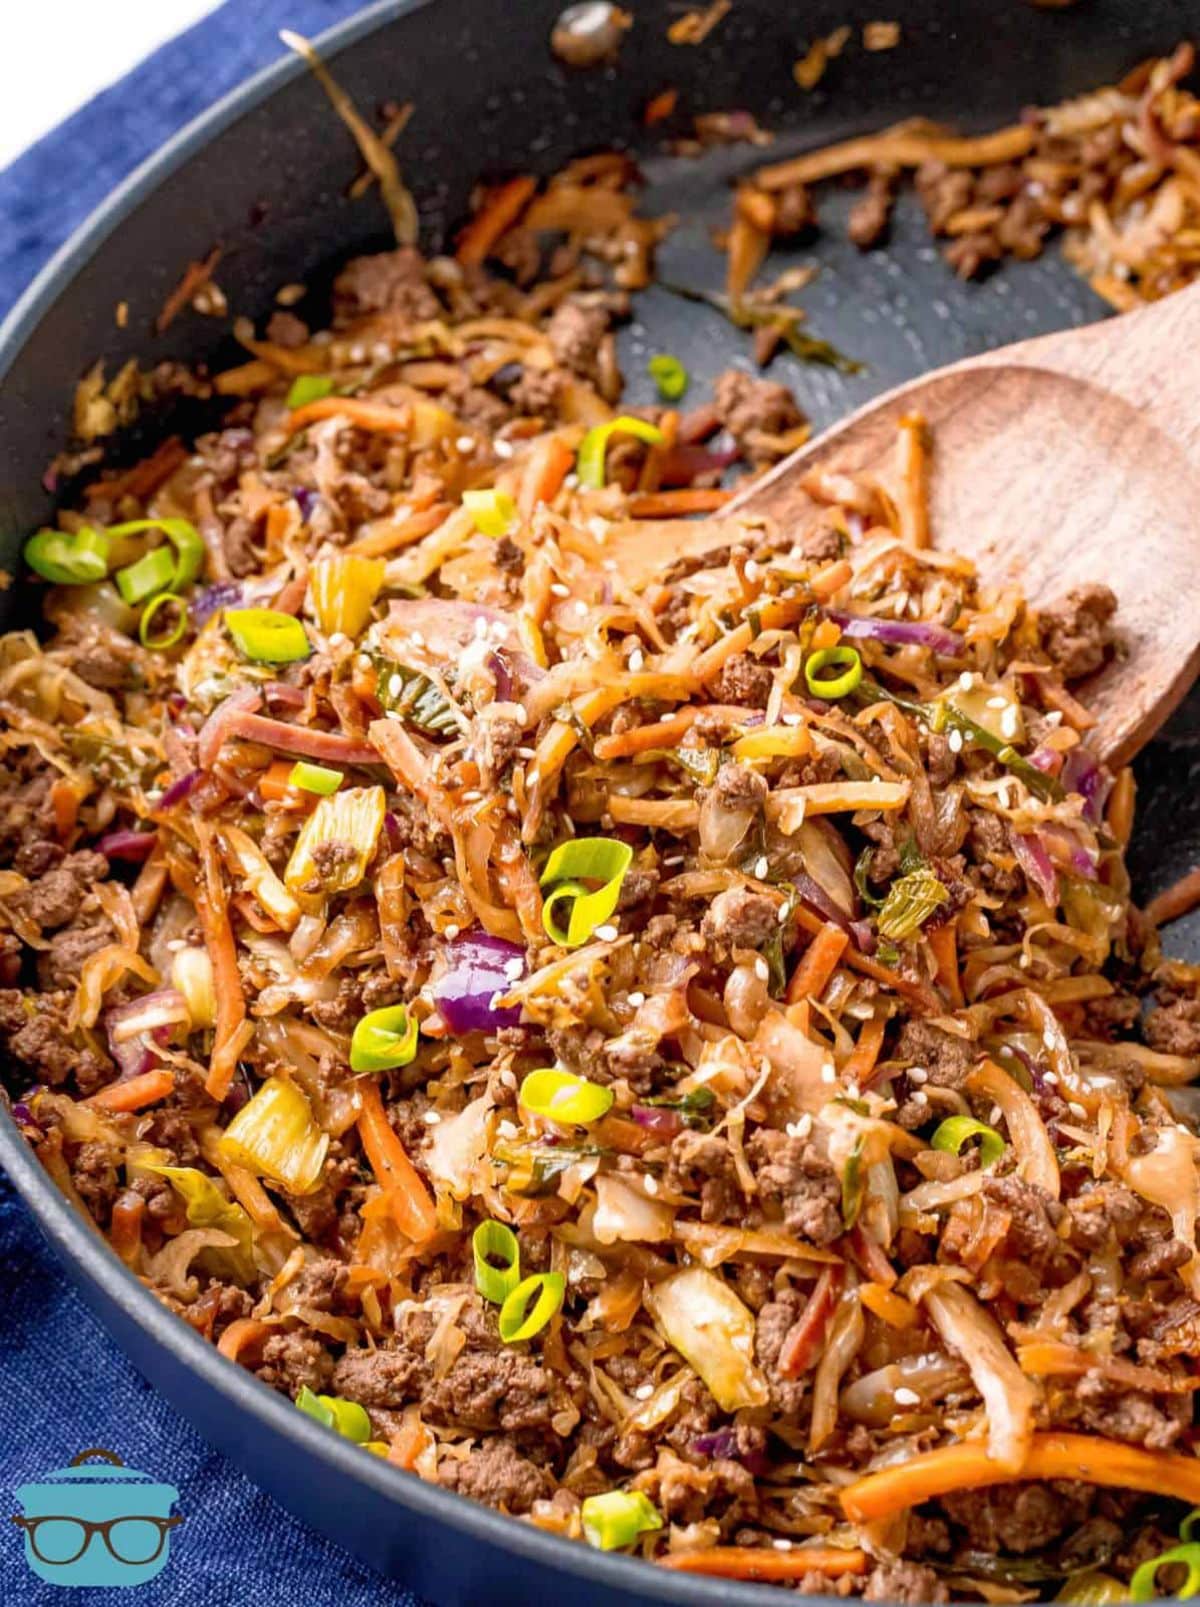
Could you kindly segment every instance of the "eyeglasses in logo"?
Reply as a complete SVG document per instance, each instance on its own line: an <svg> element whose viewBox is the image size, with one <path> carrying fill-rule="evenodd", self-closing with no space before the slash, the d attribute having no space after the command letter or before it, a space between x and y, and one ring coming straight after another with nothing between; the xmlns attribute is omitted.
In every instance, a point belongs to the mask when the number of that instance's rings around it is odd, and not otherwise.
<svg viewBox="0 0 1200 1607"><path fill-rule="evenodd" d="M169 1559L170 1532L184 1520L168 1510L179 1495L175 1486L156 1482L144 1473L125 1467L119 1455L100 1447L81 1451L66 1468L54 1470L38 1482L26 1484L15 1493L26 1511L12 1519L25 1533L25 1560L36 1575L50 1583L65 1586L138 1586L159 1574ZM91 1458L103 1458L103 1465L86 1465Z"/></svg>

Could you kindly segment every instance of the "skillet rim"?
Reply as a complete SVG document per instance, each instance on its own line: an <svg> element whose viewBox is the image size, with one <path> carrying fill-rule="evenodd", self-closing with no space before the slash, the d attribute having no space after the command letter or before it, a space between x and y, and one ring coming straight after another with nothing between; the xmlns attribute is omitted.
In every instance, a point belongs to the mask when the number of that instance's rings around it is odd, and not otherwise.
<svg viewBox="0 0 1200 1607"><path fill-rule="evenodd" d="M249 1372L221 1356L215 1347L162 1306L76 1213L38 1161L0 1099L0 1165L56 1253L177 1361L223 1399L223 1403L278 1440L275 1455L292 1450L346 1479L360 1481L415 1516L433 1519L476 1541L565 1576L581 1576L612 1591L614 1600L647 1600L714 1607L723 1602L758 1607L780 1602L780 1588L664 1570L634 1557L604 1553L504 1515L471 1498L431 1485L333 1436ZM186 125L134 169L71 234L33 279L0 325L0 385L4 381L28 341L107 239L190 159L241 118L309 71L300 58L285 54L238 85ZM313 42L326 60L404 17L435 4L437 0L380 0L319 35ZM205 1439L202 1426L157 1384L150 1385ZM141 1372L140 1363L122 1341L115 1340L126 1359ZM809 1595L809 1602L834 1602L837 1598ZM235 1454L223 1452L251 1481ZM290 1503L269 1492L287 1510Z"/></svg>

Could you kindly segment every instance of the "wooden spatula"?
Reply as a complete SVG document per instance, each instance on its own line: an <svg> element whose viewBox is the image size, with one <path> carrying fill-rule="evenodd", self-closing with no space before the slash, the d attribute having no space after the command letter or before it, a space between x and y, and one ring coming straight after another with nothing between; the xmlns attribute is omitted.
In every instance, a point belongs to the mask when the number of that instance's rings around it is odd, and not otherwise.
<svg viewBox="0 0 1200 1607"><path fill-rule="evenodd" d="M958 363L900 387L868 405L787 459L711 521L710 539L685 530L680 536L689 553L729 543L731 518L743 513L768 514L783 525L808 523L815 506L801 486L811 468L885 475L895 458L898 421L907 414L921 414L931 431L931 521L935 544L969 554L988 581L1015 580L1034 604L1047 605L1084 581L1103 581L1118 595L1122 655L1077 690L1100 722L1088 741L1111 763L1124 763L1150 738L1181 699L1200 667L1200 292L1198 285L1146 308L1087 327L1016 344Z"/></svg>

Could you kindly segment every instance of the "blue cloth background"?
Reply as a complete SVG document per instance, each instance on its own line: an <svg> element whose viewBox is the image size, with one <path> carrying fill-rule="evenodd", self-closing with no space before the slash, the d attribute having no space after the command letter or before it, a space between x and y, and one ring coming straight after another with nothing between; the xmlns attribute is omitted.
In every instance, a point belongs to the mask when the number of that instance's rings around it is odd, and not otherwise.
<svg viewBox="0 0 1200 1607"><path fill-rule="evenodd" d="M276 1607L417 1607L416 1599L295 1521L212 1449L149 1388L75 1296L28 1215L0 1173L0 1602L6 1607L60 1607L74 1599L92 1607L230 1607L261 1603ZM5 313L44 262L105 195L168 136L254 71L280 55L277 30L285 25L313 35L360 8L353 0L231 0L218 11L164 47L118 84L96 98L0 174L0 315ZM111 1446L131 1465L177 1485L186 1522L173 1538L171 1560L161 1576L135 1590L64 1591L39 1581L24 1567L22 1533L6 1520L19 1509L13 1493L20 1484L65 1464L79 1449L95 1444Z"/></svg>

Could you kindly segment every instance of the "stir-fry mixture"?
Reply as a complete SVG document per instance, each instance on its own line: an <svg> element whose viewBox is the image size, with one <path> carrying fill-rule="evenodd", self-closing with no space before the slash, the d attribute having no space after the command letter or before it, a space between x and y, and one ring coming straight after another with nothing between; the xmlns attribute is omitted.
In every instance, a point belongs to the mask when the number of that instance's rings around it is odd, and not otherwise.
<svg viewBox="0 0 1200 1607"><path fill-rule="evenodd" d="M227 1356L367 1453L548 1530L679 1569L883 1600L1143 1599L1200 1583L1193 1402L1200 1345L1197 1149L1200 975L1162 959L1153 925L1131 904L1123 856L1133 820L1133 776L1098 763L1075 686L1116 651L1113 595L1100 583L1047 607L983 584L927 519L925 430L906 419L889 477L809 476L809 515L788 529L723 506L722 470L759 468L803 436L791 393L735 368L703 402L668 352L650 363L663 405L623 414L611 324L626 302L596 263L638 282L656 236L629 200L625 159L602 157L485 197L455 256L424 261L412 246L350 262L334 285L331 329L314 333L283 300L262 337L239 325L250 359L213 382L230 407L220 430L101 478L25 551L45 590L47 632L0 639L0 1025L19 1123L46 1169L137 1278Z"/></svg>

